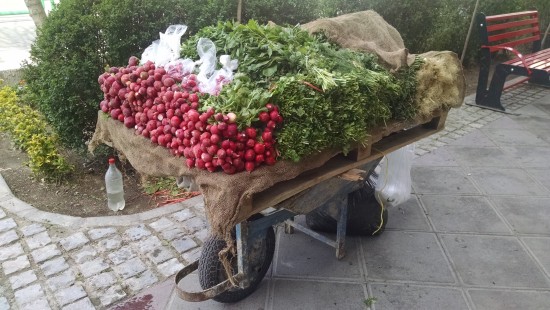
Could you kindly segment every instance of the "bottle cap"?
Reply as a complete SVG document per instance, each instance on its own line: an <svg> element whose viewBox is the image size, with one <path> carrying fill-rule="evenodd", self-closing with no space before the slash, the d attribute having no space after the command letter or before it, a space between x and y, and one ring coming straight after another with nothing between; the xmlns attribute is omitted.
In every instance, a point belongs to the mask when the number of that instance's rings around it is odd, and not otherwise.
<svg viewBox="0 0 550 310"><path fill-rule="evenodd" d="M115 159L113 158L109 158L108 162L110 163L108 164L114 164L115 163Z"/></svg>

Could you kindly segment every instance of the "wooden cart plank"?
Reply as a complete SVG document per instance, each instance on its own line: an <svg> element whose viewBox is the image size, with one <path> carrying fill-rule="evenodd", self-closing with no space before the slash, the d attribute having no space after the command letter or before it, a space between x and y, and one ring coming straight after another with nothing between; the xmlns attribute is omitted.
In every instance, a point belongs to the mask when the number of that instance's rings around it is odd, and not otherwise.
<svg viewBox="0 0 550 310"><path fill-rule="evenodd" d="M351 151L347 157L357 161L367 158L373 153L373 145L380 141L386 137L400 131L409 129L415 126L422 126L433 129L439 130L443 129L447 117L448 111L437 110L429 117L421 117L414 121L406 121L402 122L396 121L390 123L385 127L380 128L370 133L369 139L362 144L357 146L355 150Z"/></svg>
<svg viewBox="0 0 550 310"><path fill-rule="evenodd" d="M244 220L251 215L259 212L269 207L273 207L309 188L329 179L344 173L352 169L358 168L385 155L437 132L444 128L445 119L448 114L445 112L435 117L426 123L407 130L403 130L389 135L370 146L372 150L370 155L359 160L354 160L340 154L334 157L321 167L314 169L291 180L279 183L268 189L253 196L251 203L247 208L241 208L240 220Z"/></svg>
<svg viewBox="0 0 550 310"><path fill-rule="evenodd" d="M311 212L311 211L336 197L347 197L347 194L356 190L362 186L362 179L366 178L368 172L363 170L353 169L362 172L352 180L348 180L340 177L334 177L310 187L305 190L278 204L276 207L286 209L298 214L305 214Z"/></svg>

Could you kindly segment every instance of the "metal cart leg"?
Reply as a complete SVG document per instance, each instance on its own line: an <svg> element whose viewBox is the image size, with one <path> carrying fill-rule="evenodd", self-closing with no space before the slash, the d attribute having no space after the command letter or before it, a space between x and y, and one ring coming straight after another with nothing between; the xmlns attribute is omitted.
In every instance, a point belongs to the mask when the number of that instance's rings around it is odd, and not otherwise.
<svg viewBox="0 0 550 310"><path fill-rule="evenodd" d="M336 255L337 259L342 259L345 255L345 244L347 224L348 204L347 197L346 195L340 208L339 217L337 223L336 249Z"/></svg>
<svg viewBox="0 0 550 310"><path fill-rule="evenodd" d="M285 234L293 234L294 232L294 227L287 222L293 221L292 222L294 221L294 217L293 217L285 221L284 227Z"/></svg>
<svg viewBox="0 0 550 310"><path fill-rule="evenodd" d="M348 205L347 204L347 196L346 195L344 199L338 197L337 199L342 202L338 209L337 229L336 240L328 238L306 227L294 222L293 218L285 220L285 231L287 226L290 226L293 230L296 229L336 249L336 256L339 260L345 257L346 252L345 249L345 243L347 224Z"/></svg>
<svg viewBox="0 0 550 310"><path fill-rule="evenodd" d="M246 275L250 274L249 266L250 266L248 261L249 257L249 248L248 243L249 239L248 230L248 224L246 221L236 225L236 234L237 248L238 256L237 254L238 262L238 272ZM249 280L246 276L239 282L239 286L243 289L249 287Z"/></svg>

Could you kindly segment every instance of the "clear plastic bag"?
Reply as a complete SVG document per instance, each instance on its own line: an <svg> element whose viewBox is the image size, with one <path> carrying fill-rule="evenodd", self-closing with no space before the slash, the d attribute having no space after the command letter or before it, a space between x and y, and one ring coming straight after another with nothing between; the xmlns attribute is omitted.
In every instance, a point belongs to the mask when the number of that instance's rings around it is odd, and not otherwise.
<svg viewBox="0 0 550 310"><path fill-rule="evenodd" d="M166 33L159 33L160 39L155 41L148 47L144 51L141 58L141 62L152 61L158 66L164 66L180 57L180 48L181 50L180 41L182 36L187 30L187 25L172 25L167 28Z"/></svg>
<svg viewBox="0 0 550 310"><path fill-rule="evenodd" d="M214 43L209 39L204 38L200 38L197 44L197 52L200 58L198 62L200 64L199 68L199 72L198 76L199 80L207 80L212 75L216 68L216 48Z"/></svg>
<svg viewBox="0 0 550 310"><path fill-rule="evenodd" d="M238 60L231 60L230 55L221 55L220 58L220 63L222 64L222 68L214 72L206 81L199 83L199 89L201 92L208 93L211 95L218 95L224 85L229 84L233 79L234 74L233 71L237 69L238 64Z"/></svg>
<svg viewBox="0 0 550 310"><path fill-rule="evenodd" d="M140 58L141 63L146 63L144 62L150 61L155 62L156 55L160 40L155 40L151 45L146 48L142 54L141 59Z"/></svg>
<svg viewBox="0 0 550 310"><path fill-rule="evenodd" d="M182 81L183 77L193 73L196 65L194 61L188 58L186 59L179 59L172 61L164 66L168 74L177 81L180 82Z"/></svg>
<svg viewBox="0 0 550 310"><path fill-rule="evenodd" d="M229 55L221 55L220 58L220 62L222 66L222 68L217 72L218 74L218 80L220 80L220 84L224 85L232 81L234 74L233 72L237 70L238 66L238 60L234 59L233 61Z"/></svg>
<svg viewBox="0 0 550 310"><path fill-rule="evenodd" d="M182 188L187 190L188 191L198 191L199 189L198 185L195 183L194 179L188 176L181 176L176 178L176 184L178 188Z"/></svg>
<svg viewBox="0 0 550 310"><path fill-rule="evenodd" d="M207 93L213 95L217 95L221 89L222 86L232 81L233 77L233 71L237 69L238 65L238 60L232 60L229 55L224 55L220 56L220 61L222 68L216 71L217 64L215 44L211 40L204 38L200 38L197 44L197 50L200 60L196 63L200 64L197 78L200 92Z"/></svg>
<svg viewBox="0 0 550 310"><path fill-rule="evenodd" d="M379 168L380 169L378 178L376 183L375 196L379 203L383 204L385 206L396 206L406 201L410 198L412 180L410 174L413 158L414 160L414 144L410 144L385 156L385 157L381 162Z"/></svg>

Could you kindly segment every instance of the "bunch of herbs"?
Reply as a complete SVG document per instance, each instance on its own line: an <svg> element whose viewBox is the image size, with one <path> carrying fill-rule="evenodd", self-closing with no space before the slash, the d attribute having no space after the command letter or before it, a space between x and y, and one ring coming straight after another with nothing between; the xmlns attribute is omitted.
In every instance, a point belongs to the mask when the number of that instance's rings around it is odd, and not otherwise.
<svg viewBox="0 0 550 310"><path fill-rule="evenodd" d="M383 125L390 119L405 119L414 117L416 109L413 101L416 89L416 72L422 63L419 59L411 66L392 73L378 64L376 55L354 51L329 43L323 35L311 35L299 27L263 26L252 20L245 24L227 22L204 28L182 44L182 57L197 59L196 44L201 37L211 39L216 46L218 55L227 54L239 61L238 73L231 84L224 86L218 96L210 96L205 101L204 107L214 107L216 111L236 113L240 128L253 125L259 112L265 111L265 104L271 102L279 107L284 120L282 127L275 132L281 158L297 161L328 148L338 149L346 152L367 139L369 129Z"/></svg>

